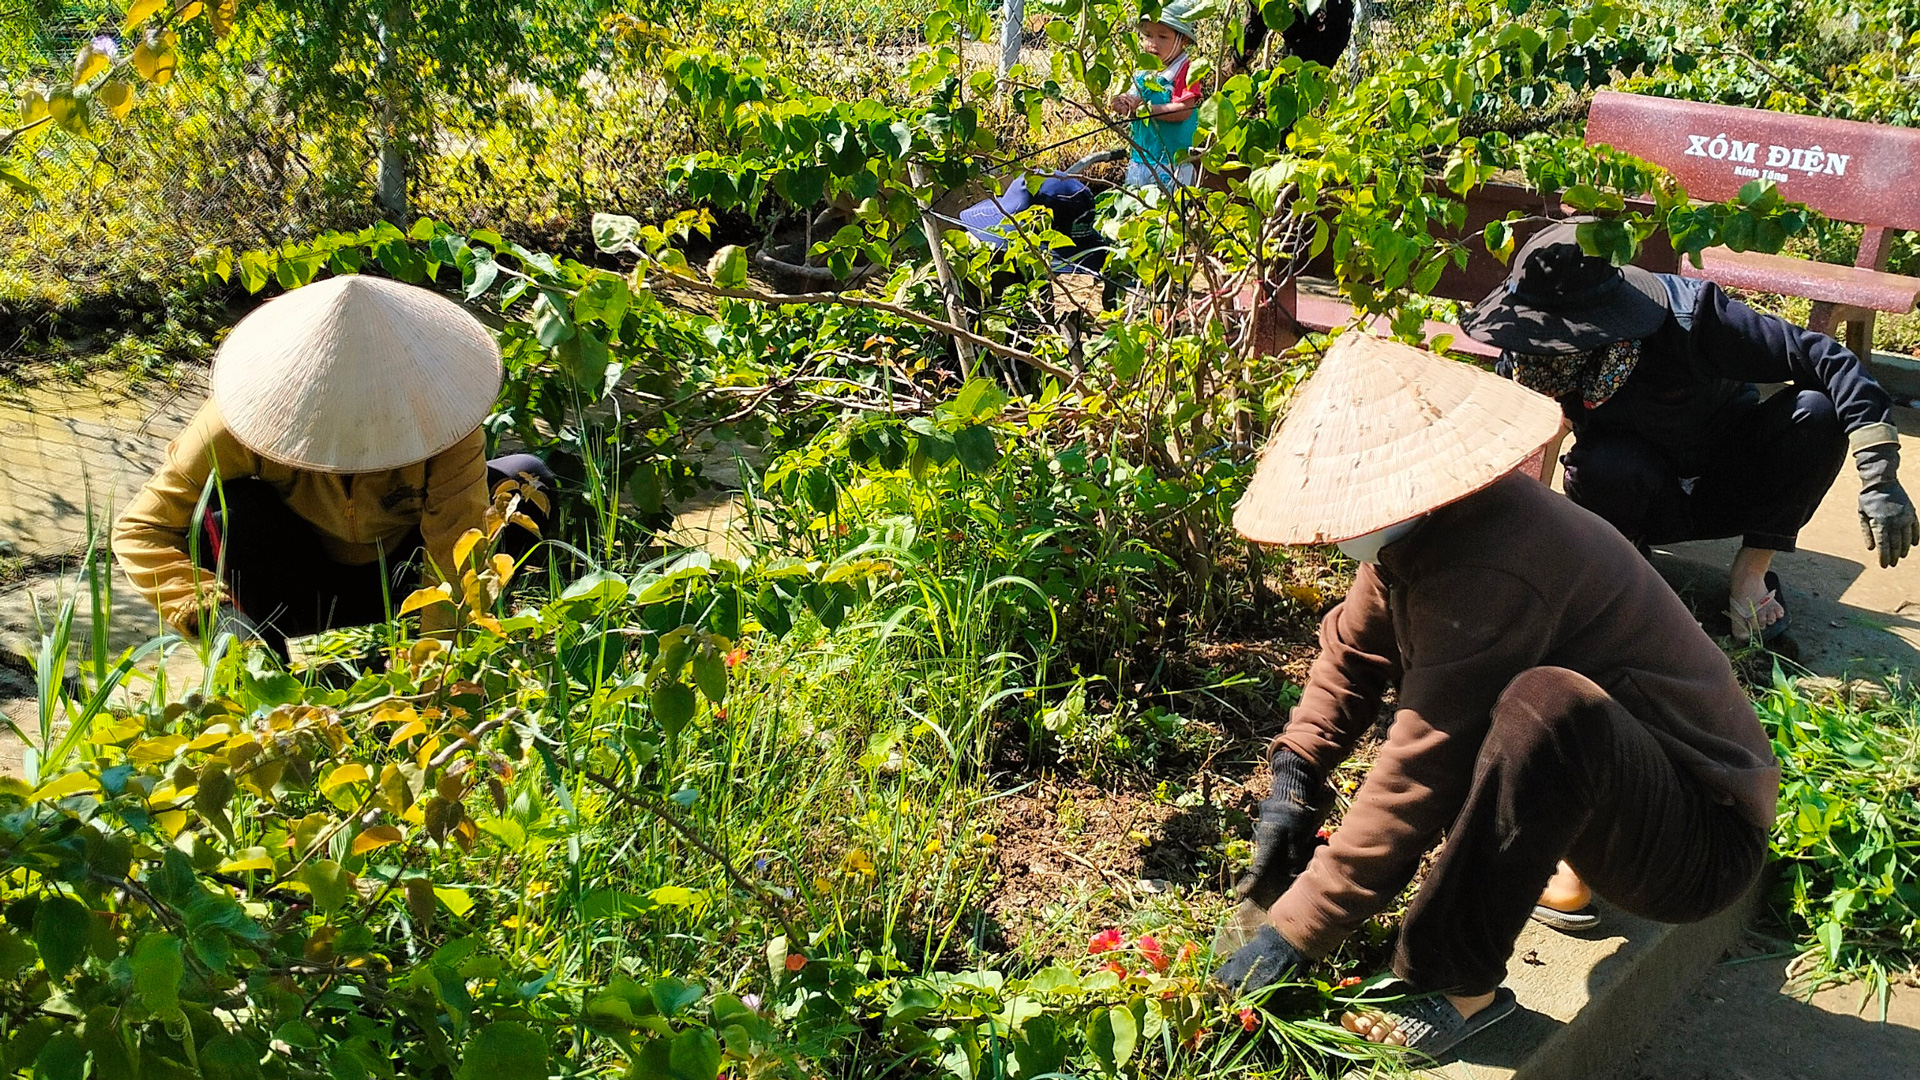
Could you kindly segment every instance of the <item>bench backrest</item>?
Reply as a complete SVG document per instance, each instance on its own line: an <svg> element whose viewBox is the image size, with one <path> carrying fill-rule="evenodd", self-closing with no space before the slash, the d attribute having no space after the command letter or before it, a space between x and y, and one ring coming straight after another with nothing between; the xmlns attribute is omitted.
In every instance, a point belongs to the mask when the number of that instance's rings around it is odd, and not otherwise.
<svg viewBox="0 0 1920 1080"><path fill-rule="evenodd" d="M1588 144L1605 144L1666 168L1696 198L1717 201L1735 196L1743 185L1755 179L1773 179L1785 199L1801 203L1834 220L1897 229L1920 229L1920 130L1719 105L1682 101L1600 90L1593 99L1585 134Z"/></svg>

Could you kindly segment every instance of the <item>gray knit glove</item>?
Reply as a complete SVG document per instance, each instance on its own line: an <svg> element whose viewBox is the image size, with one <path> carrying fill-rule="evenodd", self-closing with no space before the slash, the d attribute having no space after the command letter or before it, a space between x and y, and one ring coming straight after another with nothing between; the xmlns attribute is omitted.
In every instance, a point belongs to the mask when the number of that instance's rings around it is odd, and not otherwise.
<svg viewBox="0 0 1920 1080"><path fill-rule="evenodd" d="M1270 796L1261 802L1253 839L1254 853L1251 868L1235 888L1238 896L1264 909L1270 906L1284 893L1307 864L1318 845L1317 832L1332 804L1332 791L1307 760L1284 747L1272 754L1272 786Z"/></svg>
<svg viewBox="0 0 1920 1080"><path fill-rule="evenodd" d="M1854 456L1862 487L1858 505L1863 534L1867 548L1878 552L1880 566L1891 568L1916 547L1920 547L1920 521L1913 503L1898 481L1899 445L1890 441L1856 450Z"/></svg>
<svg viewBox="0 0 1920 1080"><path fill-rule="evenodd" d="M1293 975L1305 962L1304 956L1271 925L1264 925L1254 939L1234 952L1214 974L1213 979L1237 996L1269 987Z"/></svg>

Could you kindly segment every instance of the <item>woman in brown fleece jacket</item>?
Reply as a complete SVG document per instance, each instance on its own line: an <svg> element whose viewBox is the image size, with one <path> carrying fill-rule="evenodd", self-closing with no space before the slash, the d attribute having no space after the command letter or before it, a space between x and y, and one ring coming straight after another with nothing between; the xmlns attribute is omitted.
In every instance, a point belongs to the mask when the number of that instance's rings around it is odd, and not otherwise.
<svg viewBox="0 0 1920 1080"><path fill-rule="evenodd" d="M1270 985L1307 959L1320 957L1397 897L1444 829L1448 840L1408 911L1394 955L1394 971L1419 997L1390 1013L1347 1017L1350 1029L1437 1054L1513 1010L1512 995L1500 987L1513 944L1558 862L1565 858L1604 899L1636 915L1672 923L1702 919L1729 905L1752 885L1764 861L1780 774L1766 737L1726 658L1618 530L1511 467L1549 435L1558 418L1499 387L1497 377L1405 347L1349 335L1328 355L1269 447L1235 521L1253 541L1340 542L1363 561L1350 594L1322 622L1322 650L1286 730L1273 741L1274 797L1263 803L1256 864L1242 895L1271 908L1258 935L1229 958L1219 977L1234 988ZM1388 736L1339 829L1317 850L1312 839L1331 797L1324 780L1373 722L1388 685L1400 688Z"/></svg>

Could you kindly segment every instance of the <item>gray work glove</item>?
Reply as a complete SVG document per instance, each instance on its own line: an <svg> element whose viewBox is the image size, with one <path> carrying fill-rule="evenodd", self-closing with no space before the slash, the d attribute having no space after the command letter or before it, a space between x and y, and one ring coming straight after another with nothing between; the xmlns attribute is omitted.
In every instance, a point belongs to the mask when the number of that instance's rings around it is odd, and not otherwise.
<svg viewBox="0 0 1920 1080"><path fill-rule="evenodd" d="M1306 760L1284 747L1272 754L1272 788L1269 797L1261 802L1254 832L1254 853L1251 868L1235 888L1238 896L1264 909L1269 907L1285 892L1308 863L1320 842L1316 835L1333 802L1331 789Z"/></svg>
<svg viewBox="0 0 1920 1080"><path fill-rule="evenodd" d="M265 641L260 629L254 621L231 604L222 604L213 614L210 626L203 620L202 628L208 630L210 639L217 641L222 635L231 634L238 644Z"/></svg>
<svg viewBox="0 0 1920 1080"><path fill-rule="evenodd" d="M1213 979L1237 995L1256 991L1273 985L1294 974L1305 962L1303 954L1270 925L1265 925L1254 939L1233 953L1214 974Z"/></svg>
<svg viewBox="0 0 1920 1080"><path fill-rule="evenodd" d="M1899 445L1888 441L1856 450L1854 456L1862 487L1858 505L1863 535L1868 549L1877 551L1882 568L1890 568L1920 544L1920 517L1916 516L1915 506L1898 481Z"/></svg>

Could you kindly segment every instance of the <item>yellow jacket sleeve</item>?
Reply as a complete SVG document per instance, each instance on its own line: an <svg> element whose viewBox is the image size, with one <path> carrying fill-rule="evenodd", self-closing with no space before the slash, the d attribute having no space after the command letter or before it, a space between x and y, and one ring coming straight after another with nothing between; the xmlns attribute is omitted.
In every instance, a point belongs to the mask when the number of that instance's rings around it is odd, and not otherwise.
<svg viewBox="0 0 1920 1080"><path fill-rule="evenodd" d="M421 585L426 588L447 580L453 584L456 602L462 595L460 588L464 571L473 567L454 567L453 551L456 543L469 529L483 529L488 498L484 432L477 429L460 442L428 461L421 533L429 565L422 570ZM422 630L430 632L445 629L453 623L453 608L438 603L422 611Z"/></svg>
<svg viewBox="0 0 1920 1080"><path fill-rule="evenodd" d="M211 401L202 407L187 428L169 445L165 461L116 521L110 542L114 556L135 589L158 609L165 623L183 633L195 633L201 613L227 600L227 592L215 573L196 566L188 537L194 532L193 513L210 478L233 480L258 474L258 460L231 435Z"/></svg>

